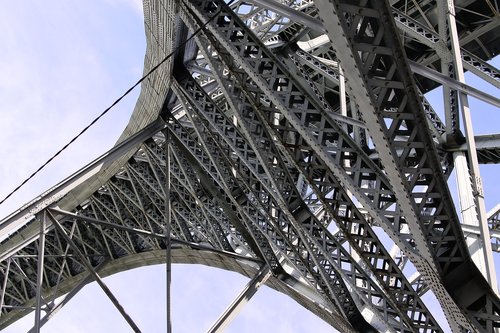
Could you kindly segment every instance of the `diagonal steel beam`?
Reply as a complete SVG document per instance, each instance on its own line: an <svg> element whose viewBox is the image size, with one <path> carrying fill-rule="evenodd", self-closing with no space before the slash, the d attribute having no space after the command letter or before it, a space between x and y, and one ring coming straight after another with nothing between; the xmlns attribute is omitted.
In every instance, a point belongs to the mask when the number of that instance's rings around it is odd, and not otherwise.
<svg viewBox="0 0 500 333"><path fill-rule="evenodd" d="M276 188L279 194L279 188L285 188L292 192L293 185L286 181L283 177L278 175L286 174L285 168L280 166L278 161L282 158L275 154L269 154L268 150L272 149L273 144L271 140L263 135L262 130L257 130L261 124L266 123L256 119L252 119L249 103L242 100L241 92L246 89L239 90L235 89L238 84L227 87L218 82L226 96L226 100L233 110L226 110L227 114L233 112L237 119L238 129L235 122L229 120L223 112L218 110L217 106L200 87L196 88L197 83L188 83L189 79L185 79L186 83L183 84L186 94L189 94L194 109L198 108L200 117L205 117L219 134L221 139L228 142L234 152L240 156L240 163L244 164L259 178L254 166L260 164L268 172L268 177L260 178L264 186L270 186L269 192L274 194L272 188ZM221 75L221 70L216 67L214 59L208 60L217 80ZM199 47L208 59L208 52L203 50L205 45L209 45L208 40L203 39L198 42ZM280 179L280 185L265 185L272 179ZM367 262L368 266L373 269L375 276L380 271L380 267L374 268L370 266L372 262ZM287 201L293 201L295 197L287 192ZM348 235L354 229L349 227L342 230ZM267 167L265 161L275 161L271 167ZM357 243L353 241L352 246L359 250ZM371 257L381 255L380 254L365 254ZM257 156L260 161L256 162L252 156ZM238 134L239 130L244 131L244 136ZM383 248L374 244L369 247ZM387 274L393 276L398 273L394 272ZM249 149L247 141L253 146ZM386 255L385 259L390 260L390 256ZM427 313L426 318L432 320ZM382 267L389 267L385 263ZM256 110L262 108L256 106ZM368 242L365 238L362 242ZM365 229L370 227L366 224ZM201 38L203 34L196 37ZM389 295L394 294L389 291ZM229 131L231 127L235 128ZM271 172L268 170L276 170ZM385 283L381 280L381 284Z"/></svg>
<svg viewBox="0 0 500 333"><path fill-rule="evenodd" d="M435 50L439 57L449 59L449 53L446 46L446 42L441 40L439 34L395 8L391 8L394 19L398 27L425 45ZM248 2L256 4L262 8L267 8L293 20L304 26L319 32L325 32L325 29L321 21L314 17L278 2L274 0L248 0ZM493 66L475 56L463 48L460 48L461 57L464 63L466 69L471 71L480 77L498 88L500 85L500 71ZM460 43L464 45L471 39L470 35ZM498 24L498 17L493 20L493 24Z"/></svg>
<svg viewBox="0 0 500 333"><path fill-rule="evenodd" d="M2 288L0 298L0 315L1 313L4 305L4 301L7 287L8 279L8 278L10 271L11 260L9 257L7 260L7 265L5 271L3 272L4 280L2 284Z"/></svg>
<svg viewBox="0 0 500 333"><path fill-rule="evenodd" d="M479 325L479 317L473 317L466 308L470 305L463 295L458 294L457 284L459 278L465 278L461 272L465 270L471 275L466 279L477 286L477 297L485 297L484 310L493 303L493 316L500 302L490 288L484 286L485 281L481 274L471 262L459 225L450 195L441 171L437 170L439 163L424 122L424 115L420 107L413 81L399 41L388 5L379 1L368 1L361 6L357 3L342 1L316 1L331 40L337 49L343 50L337 54L346 71L350 84L356 91L356 101L362 105L363 116L379 153L383 158L385 170L390 178L405 215L415 219L415 225L410 226L413 232L420 229L425 232L425 244L419 243L417 247L420 251L425 250L430 244L433 248L433 259L428 262L436 264L443 283L435 283L430 287L444 293L439 299L454 329L461 325L470 329ZM446 231L437 243L432 240L438 235L432 233L438 225L442 226L441 230ZM434 213L427 215L423 208L433 202L437 203L435 198L439 198L439 205L433 205ZM413 154L416 164L412 169L404 166L406 159ZM452 251L445 255L436 255L435 245ZM390 108L394 105L398 106L394 113ZM493 322L489 321L484 326L489 326ZM377 76L369 75L375 71ZM419 186L425 186L423 192ZM455 297L452 301L450 294Z"/></svg>
<svg viewBox="0 0 500 333"><path fill-rule="evenodd" d="M198 148L199 144L195 142L187 142L188 137L182 133L182 128L172 127L172 131L182 145L183 144L188 149L193 149L192 154L198 159L201 166L208 172L219 170L214 176L209 173L199 177L207 178L211 176L217 181L224 190L229 199L238 210L242 214L240 218L246 217L248 221L247 227L252 230L255 238L261 247L265 249L270 244L282 244L285 242L299 241L286 250L296 252L297 260L304 260L303 256L307 253L307 249L303 248L302 242L295 236L289 238L283 235L273 226L279 224L276 222L270 226L268 221L271 217L263 213L266 212L259 207L256 208L252 207L256 204L255 199L243 200L243 198L236 200L230 196L234 189L234 181L229 178L232 173L228 168L219 163L226 159L218 153L213 143L204 142L208 150ZM309 274L314 277L313 282L318 291L324 292L328 289L333 288L340 288L343 283L337 279L331 284L325 284L324 280L333 279L333 277L328 277L329 272L323 272L322 266L317 263L313 266L317 269L308 269ZM208 140L208 133L197 133ZM341 292L342 297L347 297L348 293ZM310 265L309 261L301 261L305 265ZM227 184L233 184L230 189ZM217 163L218 167L212 166ZM228 171L222 172L223 169ZM273 247L274 251L277 247ZM351 300L349 304L353 304Z"/></svg>
<svg viewBox="0 0 500 333"><path fill-rule="evenodd" d="M54 306L50 308L43 318L39 319L39 323L40 329L44 325L64 306L86 285L93 281L91 274L88 274L84 279L73 288L70 292L65 295L63 299ZM102 263L95 267L95 271L98 272L108 262L106 261L102 262ZM33 328L27 333L35 333L35 329Z"/></svg>
<svg viewBox="0 0 500 333"><path fill-rule="evenodd" d="M266 207L265 203L259 200L259 197L269 196L272 191L264 195L261 190L262 194L258 193L250 195L255 199L248 199L252 200L254 205L257 205L259 211L265 212L269 212L269 215L266 215L266 219L273 220L273 216L272 212L273 208ZM288 239L290 239L298 241L298 244L303 243L299 240L304 239L294 233L290 228L292 228L291 226L287 227L289 235L281 234L281 231L276 231L286 243ZM243 158L229 167L236 171L236 174L240 176L237 178L246 178L245 173L241 168L249 161L243 162ZM247 189L245 190L250 192L252 188L256 188L258 185L254 186L251 184L243 184L242 187ZM200 127L200 133L206 140L213 135L208 132L201 132L202 129ZM272 224L283 226L289 224L285 220L281 220L281 221L277 218L278 221ZM217 151L216 144L210 147L212 154L215 154L216 149ZM225 156L220 155L214 160L220 161L224 160ZM220 139L214 137L211 141L220 143ZM298 247L298 245L294 245L290 244L288 249L293 249L294 247ZM279 244L284 242L280 240L275 242ZM312 253L311 251L306 248L305 251ZM242 140L239 140L240 144L244 144ZM276 210L274 215L279 214ZM220 149L221 152L227 149ZM193 110L197 107L193 105ZM223 135L219 138L223 140ZM249 166L250 170L254 167ZM191 101L184 104L192 103ZM238 149L233 151L238 152ZM346 309L345 311L350 312ZM275 237L272 238L275 239ZM287 254L290 255L290 253Z"/></svg>
<svg viewBox="0 0 500 333"><path fill-rule="evenodd" d="M209 102L209 97L201 89L201 87L193 88L197 85L193 83L189 83L189 79L185 79L185 83L179 83L183 85L183 92L187 95L194 110L199 109L200 111L199 116L203 118L202 111L211 115L207 119L219 133L220 139L216 138L214 141L221 143L223 141L227 141L231 146L231 150L235 152L240 157L240 161L234 164L237 165L246 164L249 169L255 174L256 178L260 178L254 169L253 163L254 165L260 164L263 169L267 170L268 177L265 179L279 179L281 183L284 179L280 175L285 171L279 171L278 165L274 163L271 168L269 167L261 161L267 161L276 160L276 158L271 156L263 157L259 157L260 162L256 162L251 156L253 155L260 156L267 148L262 148L269 146L268 141L261 138L257 139L263 146L257 150L254 143L254 148L242 148L249 145L244 143L247 139L250 143L254 141L248 137L244 138L240 136L235 138L236 142L233 146L229 138L232 138L239 131L236 129L228 131L232 126L231 122L228 119L224 122L221 120L225 118L223 114L214 114L217 108L213 102ZM287 197L287 201L293 201L296 196L289 194L293 192L292 185L286 183L278 185L276 184L271 184L270 186L279 192L279 188L286 188L288 193ZM288 209L283 206L284 198L276 199L282 202L282 204L278 204L285 213ZM238 118L238 123L241 129L244 129L243 123L239 115L235 114ZM276 170L275 174L269 173L270 168L275 169ZM269 193L274 196L277 192L270 189ZM226 100L232 105L237 102L231 102L231 97ZM236 96L232 91L231 93L227 93L227 95ZM263 180L263 179L258 182L264 182L263 185L269 181ZM236 146L242 147L241 153ZM250 189L256 186L249 185ZM242 172L237 172L237 174L241 174L243 178ZM319 228L318 223L314 228ZM202 108L204 104L206 107ZM249 153L251 149L253 152ZM254 128L253 124L251 127Z"/></svg>
<svg viewBox="0 0 500 333"><path fill-rule="evenodd" d="M134 228L120 224L112 223L100 220L86 216L77 214L72 212L65 211L57 208L49 208L49 212L50 211L56 214L60 214L74 219L76 220L80 220L84 221L105 227L110 228L117 229L129 232L135 234L146 236L163 240L165 237L165 235L153 232L147 230Z"/></svg>
<svg viewBox="0 0 500 333"><path fill-rule="evenodd" d="M201 227L206 232L206 241L225 250L232 251L233 249L227 238L226 234L232 234L228 226L227 219L214 205L210 203L209 196L199 185L196 181L196 177L190 170L180 163L178 157L174 154L175 163L172 163L173 170L172 185L177 196L178 203L184 207L184 209L192 211L193 219L197 219ZM242 242L239 244L244 246ZM207 198L200 198L202 196Z"/></svg>
<svg viewBox="0 0 500 333"><path fill-rule="evenodd" d="M36 302L35 317L34 332L39 333L40 332L41 324L42 297L42 291L44 267L45 236L46 232L45 228L47 220L47 212L43 211L38 217L40 225L40 236L38 242L38 251L37 272L36 295Z"/></svg>
<svg viewBox="0 0 500 333"><path fill-rule="evenodd" d="M451 88L455 89L469 96L474 97L489 104L498 108L500 108L500 99L464 83L451 78L447 75L445 75L429 68L414 62L409 61L409 66L411 70L415 73L419 74Z"/></svg>
<svg viewBox="0 0 500 333"><path fill-rule="evenodd" d="M266 265L265 267L261 268L254 278L248 283L242 291L217 320L207 332L210 333L216 333L223 332L226 328L242 309L246 303L248 303L255 293L257 292L261 285L263 285L272 274L272 273Z"/></svg>
<svg viewBox="0 0 500 333"><path fill-rule="evenodd" d="M37 198L19 210L10 215L0 222L0 240L4 240L8 234L25 223L33 215L41 211L61 198L65 195L72 189L82 182L98 172L102 165L114 160L131 150L143 141L150 137L164 127L163 121L155 121L138 132L114 147L89 164ZM0 252L1 259L5 257L6 253ZM11 248L15 247L11 245Z"/></svg>
<svg viewBox="0 0 500 333"><path fill-rule="evenodd" d="M62 226L56 218L50 212L47 212L48 216L52 221L55 228L63 237L73 250L87 270L98 284L124 318L133 330L134 332L139 333L141 332L138 327L132 319L126 312L119 302L95 270L86 257L76 245L72 239L68 235Z"/></svg>
<svg viewBox="0 0 500 333"><path fill-rule="evenodd" d="M233 224L244 236L249 245L254 252L264 260L265 260L272 269L280 269L278 262L273 250L267 242L261 241L263 234L248 220L253 218L241 215L242 209L236 209L236 207L241 207L236 196L242 191L236 188L232 189L232 184L226 183L223 179L222 173L217 165L213 161L214 157L205 151L205 148L200 146L197 140L192 137L185 129L176 122L172 122L168 127L172 134L172 139L176 146L176 151L180 152L195 171L200 181L206 189L210 191L217 203L224 211Z"/></svg>

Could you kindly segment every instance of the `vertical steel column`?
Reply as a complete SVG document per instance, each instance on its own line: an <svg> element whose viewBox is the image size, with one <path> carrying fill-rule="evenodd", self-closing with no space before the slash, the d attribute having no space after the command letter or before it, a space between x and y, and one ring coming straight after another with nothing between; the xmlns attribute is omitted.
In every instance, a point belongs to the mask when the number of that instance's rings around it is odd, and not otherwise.
<svg viewBox="0 0 500 333"><path fill-rule="evenodd" d="M346 95L345 78L342 67L341 68L340 62L338 66L339 74L339 91L340 105L341 115L347 117L347 99Z"/></svg>
<svg viewBox="0 0 500 333"><path fill-rule="evenodd" d="M164 130L165 141L165 171L166 175L165 186L165 225L166 247L166 294L167 328L167 333L172 333L171 316L171 223L170 190L170 134L169 130Z"/></svg>
<svg viewBox="0 0 500 333"><path fill-rule="evenodd" d="M4 304L4 298L5 296L8 279L8 277L10 270L11 258L9 258L8 257L6 270L4 274L4 279L3 283L2 288L0 299L0 315L1 317L1 312L3 308Z"/></svg>
<svg viewBox="0 0 500 333"><path fill-rule="evenodd" d="M45 230L47 215L45 210L39 215L40 227L40 231L38 249L37 277L36 292L36 298L35 321L34 332L39 333L41 327L40 323L41 317L42 295L43 274L44 264L44 258L45 236Z"/></svg>
<svg viewBox="0 0 500 333"><path fill-rule="evenodd" d="M458 156L461 153L455 153L454 158L457 170L457 179L458 189L462 213L464 223L478 226L480 231L479 239L482 250L477 255L471 254L473 260L479 267L494 291L498 294L498 289L495 268L493 258L488 226L481 179L472 124L467 94L459 93L459 97L468 153L469 163L468 162L469 170L467 170L467 162L465 158ZM454 1L447 0L447 17L451 42L453 62L455 66L457 80L463 84L465 81L463 67L454 10ZM475 240L469 240L468 245L478 246L477 245ZM470 178L469 184L464 185L464 177ZM476 212L478 217L473 216ZM472 188L472 198L470 197ZM463 178L461 182L459 178Z"/></svg>
<svg viewBox="0 0 500 333"><path fill-rule="evenodd" d="M67 256L70 248L69 244L67 244L64 252L63 255L64 258L57 277L55 290L53 290L53 296L50 303L54 304L55 302L58 291L60 284L61 279L64 272L64 270L67 264ZM76 224L74 223L71 228L70 234L70 238L73 238L74 233L76 228Z"/></svg>

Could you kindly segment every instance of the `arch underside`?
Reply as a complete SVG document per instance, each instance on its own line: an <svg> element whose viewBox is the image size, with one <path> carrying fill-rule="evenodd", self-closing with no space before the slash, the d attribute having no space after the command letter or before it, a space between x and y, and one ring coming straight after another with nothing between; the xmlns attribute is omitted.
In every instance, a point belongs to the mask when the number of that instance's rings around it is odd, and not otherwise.
<svg viewBox="0 0 500 333"><path fill-rule="evenodd" d="M239 256L235 256L208 248L193 248L185 244L179 245L174 243L171 255L173 264L196 264L235 272L252 279L257 274L262 263L256 260ZM266 282L267 286L292 298L307 309L311 311L334 327L349 331L349 326L344 323L345 319L329 311L323 299L317 297L309 286L291 276L273 277ZM132 254L126 256L107 263L97 271L101 278L128 270L150 265L165 264L166 256L166 251L162 249ZM84 271L74 276L66 279L58 285L55 298L65 295L82 282L89 275ZM34 310L14 311L2 314L2 320L0 324L1 330ZM49 299L54 297L55 287L43 291L43 297ZM32 298L24 302L24 306L34 306L36 300ZM92 283L92 278L86 283Z"/></svg>
<svg viewBox="0 0 500 333"><path fill-rule="evenodd" d="M99 173L91 175L85 171L50 190L2 222L0 249L0 287L5 283L0 320L1 329L31 311L14 308L35 306L41 220L45 218L42 292L44 299L53 299L73 290L88 273L82 260L86 260L102 276L165 261L167 214L173 242L172 262L208 265L253 277L262 266L268 266L274 275L266 284L292 298L342 332L372 330L438 332L443 330L421 297L431 290L436 296L452 328L488 331L500 323L500 301L471 260L446 182L453 167L449 142L462 143L460 128L450 140L450 130L421 95L439 85L435 81L411 74L409 61L443 71L449 54L443 35L436 32L444 22L433 2L418 0L419 6L406 6L403 1L361 1L294 1L286 8L271 9L237 0L228 7L223 1L191 0L185 2L144 0L146 43L145 74L175 49L175 53L145 80L131 120L117 144L124 144L120 154L105 158ZM476 1L456 11L461 30L470 21L469 34L460 34L465 67L499 88L499 71L484 61L500 51L498 13ZM150 133L129 144L127 138L136 133ZM411 263L417 279L403 271ZM64 233L76 243L76 249L66 240ZM339 23L332 27L324 16ZM343 74L339 64L350 70Z"/></svg>

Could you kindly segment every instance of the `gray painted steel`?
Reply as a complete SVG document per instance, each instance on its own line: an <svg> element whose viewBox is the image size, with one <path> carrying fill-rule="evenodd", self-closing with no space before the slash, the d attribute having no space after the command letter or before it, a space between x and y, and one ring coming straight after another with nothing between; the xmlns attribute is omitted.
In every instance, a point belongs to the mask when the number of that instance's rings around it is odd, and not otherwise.
<svg viewBox="0 0 500 333"><path fill-rule="evenodd" d="M500 326L500 299L472 260L464 234L476 237L485 257L491 254L489 238L494 251L498 251L499 208L488 214L489 234L469 223L463 231L446 182L453 168L453 155L469 150L461 130L457 86L468 94L476 91L462 83L461 75L437 82L411 72L414 67L426 73L440 72L439 78L456 75L461 60L464 67L498 88L499 71L485 61L500 51L499 10L488 1L456 1L456 8L431 1L263 1L244 1L196 0L176 1L144 0L147 43L145 74L194 32L201 30L144 82L135 111L116 148L0 222L0 329L36 309L35 332L87 283L96 280L107 291L100 277L145 265L163 263L195 263L236 271L251 278L260 270L271 272L266 284L286 294L342 332L369 331L406 332L444 332L422 298L431 291L438 300L453 331L491 332ZM498 134L476 138L479 163L499 163ZM444 122L422 94L444 82L447 102ZM109 291L109 297L136 332L139 328ZM409 263L418 270L414 276L407 276ZM46 305L67 293L60 305Z"/></svg>

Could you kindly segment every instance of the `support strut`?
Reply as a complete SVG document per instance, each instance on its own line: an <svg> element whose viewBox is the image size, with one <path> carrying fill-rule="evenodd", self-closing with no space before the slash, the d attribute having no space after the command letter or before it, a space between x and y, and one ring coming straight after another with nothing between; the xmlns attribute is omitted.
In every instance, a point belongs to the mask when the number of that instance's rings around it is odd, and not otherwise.
<svg viewBox="0 0 500 333"><path fill-rule="evenodd" d="M244 289L225 311L217 320L213 325L206 333L214 333L223 332L224 330L241 310L243 307L252 297L257 291L261 285L265 283L267 279L271 276L271 272L268 266L264 266L252 280L248 283Z"/></svg>

